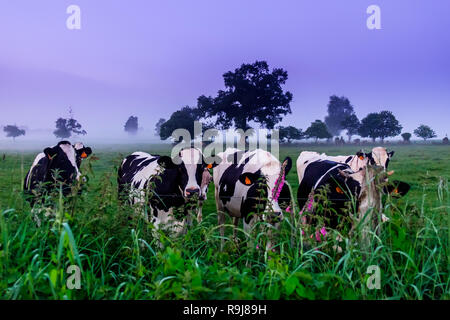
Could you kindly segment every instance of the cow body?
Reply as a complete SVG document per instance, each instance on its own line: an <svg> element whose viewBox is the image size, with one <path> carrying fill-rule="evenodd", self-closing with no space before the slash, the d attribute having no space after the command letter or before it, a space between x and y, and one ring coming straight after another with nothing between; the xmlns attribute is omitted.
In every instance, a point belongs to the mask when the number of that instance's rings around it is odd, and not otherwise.
<svg viewBox="0 0 450 320"><path fill-rule="evenodd" d="M71 193L73 184L79 180L81 175L80 170L81 160L88 157L92 152L91 148L85 147L82 143L78 143L73 146L67 141L61 141L54 147L47 148L36 156L31 167L26 176L24 182L24 192L32 207L44 197L48 193L61 190L64 197ZM35 212L33 214L36 221L40 226L40 220Z"/></svg>
<svg viewBox="0 0 450 320"><path fill-rule="evenodd" d="M247 233L259 218L257 213L262 212L266 213L263 218L270 221L273 218L278 219L283 215L280 206L286 206L290 204L290 195L288 187L279 181L280 173L283 177L288 174L292 163L290 158L285 159L286 163L281 173L282 167L281 162L268 152L260 149L246 152L231 148L217 155L221 159L221 163L214 168L213 175L215 190L215 196L221 235L223 238L224 230L225 212L234 218L235 226L241 218L244 224L244 229Z"/></svg>
<svg viewBox="0 0 450 320"><path fill-rule="evenodd" d="M151 221L157 229L162 225L172 224L178 233L184 229L185 223L189 221L188 216L188 204L196 204L198 220L201 220L201 208L206 196L208 185L212 178L200 150L193 148L181 150L177 165L170 157L154 155L142 152L136 152L124 159L118 173L119 194L126 195L131 204L136 205L142 209L147 204L150 209L150 217L144 217ZM174 208L180 208L183 212L182 222L174 217Z"/></svg>
<svg viewBox="0 0 450 320"><path fill-rule="evenodd" d="M59 187L60 183L62 186L62 192L65 197L71 192L71 188L74 182L80 180L80 167L82 158L87 158L92 152L91 148L86 148L82 143L77 143L74 147L67 141L62 141L52 148L46 148L43 152L38 154L26 176L24 183L24 190L26 194L30 195L29 199L33 205L43 192L49 192Z"/></svg>

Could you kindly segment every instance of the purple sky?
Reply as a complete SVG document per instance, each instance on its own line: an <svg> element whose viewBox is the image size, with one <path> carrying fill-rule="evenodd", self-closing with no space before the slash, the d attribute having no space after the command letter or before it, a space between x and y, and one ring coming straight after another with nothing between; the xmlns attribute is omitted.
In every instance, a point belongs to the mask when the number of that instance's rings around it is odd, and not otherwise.
<svg viewBox="0 0 450 320"><path fill-rule="evenodd" d="M421 122L433 126L440 138L449 133L450 105L450 1L446 0L388 0L310 0L274 1L259 0L125 1L101 0L47 0L31 1L16 0L0 2L0 125L15 123L34 129L53 128L56 117L67 116L68 107L72 106L76 116L90 134L98 137L120 135L127 116L136 115L149 136L153 131L154 125L160 117L168 118L172 112L186 105L194 105L200 94L215 95L223 86L222 73L258 59L267 60L270 66L285 68L290 75L285 88L293 92L292 113L286 117L283 124L305 128L316 119L323 119L330 94L344 95L349 98L360 118L371 112L387 109L392 110L406 130L412 132ZM66 9L71 3L81 6L82 30L67 30L66 25ZM374 3L381 7L382 30L368 30L366 26L366 8Z"/></svg>

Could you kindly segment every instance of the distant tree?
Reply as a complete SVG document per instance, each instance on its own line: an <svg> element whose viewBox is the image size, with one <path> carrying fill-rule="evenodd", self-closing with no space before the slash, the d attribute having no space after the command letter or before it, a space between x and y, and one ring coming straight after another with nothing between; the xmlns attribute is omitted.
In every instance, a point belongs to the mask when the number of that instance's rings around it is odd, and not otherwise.
<svg viewBox="0 0 450 320"><path fill-rule="evenodd" d="M429 126L422 124L418 127L418 128L414 130L414 134L419 137L423 138L425 142L428 138L429 139L433 138L437 136L435 132Z"/></svg>
<svg viewBox="0 0 450 320"><path fill-rule="evenodd" d="M194 139L194 122L200 120L200 115L198 109L187 106L180 110L173 113L170 118L161 125L160 130L160 136L161 140L165 140L171 137L174 130L179 129L184 129L188 130L190 134L192 139Z"/></svg>
<svg viewBox="0 0 450 320"><path fill-rule="evenodd" d="M443 144L448 145L449 143L449 139L447 135L443 138Z"/></svg>
<svg viewBox="0 0 450 320"><path fill-rule="evenodd" d="M75 119L73 113L72 108L69 108L69 118L66 119L62 118L58 118L56 122L56 130L52 133L58 138L65 139L69 138L73 135L71 134L82 135L86 135L87 133L86 131L82 129L82 125Z"/></svg>
<svg viewBox="0 0 450 320"><path fill-rule="evenodd" d="M155 132L157 136L160 136L160 133L162 124L166 122L167 121L163 118L160 118L156 124L155 127Z"/></svg>
<svg viewBox="0 0 450 320"><path fill-rule="evenodd" d="M244 131L250 128L249 123L251 121L257 122L263 127L271 129L282 120L284 115L291 113L290 103L292 100L292 94L288 91L284 92L282 87L288 78L288 72L280 68L276 68L270 71L267 62L263 61L257 61L252 64L243 64L233 72L228 72L223 75L226 90L220 90L215 98L202 95L198 99L198 107L203 118L215 118L214 128L228 129L234 126L237 129L243 129Z"/></svg>
<svg viewBox="0 0 450 320"><path fill-rule="evenodd" d="M345 96L339 97L333 94L330 98L327 108L328 115L325 118L325 123L327 126L329 132L334 136L339 135L342 130L345 129L342 123L350 116L354 114L354 110L348 98L344 97Z"/></svg>
<svg viewBox="0 0 450 320"><path fill-rule="evenodd" d="M407 132L403 133L401 135L405 143L410 143L411 133Z"/></svg>
<svg viewBox="0 0 450 320"><path fill-rule="evenodd" d="M3 130L6 134L7 137L12 137L15 142L15 138L26 134L25 130L21 129L19 129L19 127L15 125L8 125L4 127Z"/></svg>
<svg viewBox="0 0 450 320"><path fill-rule="evenodd" d="M290 144L292 140L298 140L302 139L304 134L303 133L301 129L298 129L292 126L286 126L288 127L281 126L277 129L279 129L279 137L282 142L288 141L286 142Z"/></svg>
<svg viewBox="0 0 450 320"><path fill-rule="evenodd" d="M130 116L126 122L124 126L124 130L129 134L132 135L136 135L138 131L138 117L134 116Z"/></svg>
<svg viewBox="0 0 450 320"><path fill-rule="evenodd" d="M73 134L82 135L86 135L87 133L86 131L82 129L82 125L76 120L72 118L66 119L62 118L58 118L56 122L56 129L53 133L57 138L61 138L63 139L70 138Z"/></svg>
<svg viewBox="0 0 450 320"><path fill-rule="evenodd" d="M372 138L372 141L375 142L376 138L380 138L384 142L385 137L390 137L399 135L401 131L402 127L397 120L393 114L389 111L382 111L379 113L372 113L368 114L365 118L361 120L361 125L359 130L359 134L363 137L368 137Z"/></svg>
<svg viewBox="0 0 450 320"><path fill-rule="evenodd" d="M353 113L345 118L342 122L341 124L342 128L343 129L347 130L348 141L350 142L353 135L359 134L358 133L361 124L357 116Z"/></svg>
<svg viewBox="0 0 450 320"><path fill-rule="evenodd" d="M315 122L312 122L310 127L305 131L305 135L309 138L315 138L315 142L317 143L318 139L328 139L332 138L332 136L329 132L327 127L325 123L320 120L316 120Z"/></svg>

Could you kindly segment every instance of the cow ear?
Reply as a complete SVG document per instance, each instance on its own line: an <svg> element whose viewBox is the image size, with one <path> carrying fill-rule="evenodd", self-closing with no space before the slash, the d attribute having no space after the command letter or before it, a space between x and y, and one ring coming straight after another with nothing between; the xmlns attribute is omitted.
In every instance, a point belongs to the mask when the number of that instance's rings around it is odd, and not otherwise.
<svg viewBox="0 0 450 320"><path fill-rule="evenodd" d="M389 158L392 158L393 154L394 156L395 151L391 151L387 153Z"/></svg>
<svg viewBox="0 0 450 320"><path fill-rule="evenodd" d="M239 177L239 181L243 184L247 186L251 186L261 177L257 174L249 172L247 172L242 174Z"/></svg>
<svg viewBox="0 0 450 320"><path fill-rule="evenodd" d="M284 161L283 162L283 166L286 162L285 172L285 176L287 176L290 171L292 167L292 159L290 157L286 157Z"/></svg>
<svg viewBox="0 0 450 320"><path fill-rule="evenodd" d="M365 153L365 157L369 159L370 163L370 164L375 165L376 163L372 156L372 153Z"/></svg>
<svg viewBox="0 0 450 320"><path fill-rule="evenodd" d="M359 150L356 154L356 156L361 160L365 160L363 159L367 156L366 155L364 152L360 151Z"/></svg>
<svg viewBox="0 0 450 320"><path fill-rule="evenodd" d="M172 161L172 158L167 156L160 156L158 160L157 161L158 164L166 169L174 169L178 166Z"/></svg>
<svg viewBox="0 0 450 320"><path fill-rule="evenodd" d="M85 158L89 157L92 153L92 149L90 147L86 147L81 150L81 158L85 159Z"/></svg>
<svg viewBox="0 0 450 320"><path fill-rule="evenodd" d="M400 197L402 197L406 195L409 191L411 187L409 184L404 182L395 180L396 181L392 181L392 183L387 186L387 192L393 196Z"/></svg>
<svg viewBox="0 0 450 320"><path fill-rule="evenodd" d="M52 147L54 148L46 148L44 151L44 153L48 159L52 160L57 154L58 152L57 147Z"/></svg>

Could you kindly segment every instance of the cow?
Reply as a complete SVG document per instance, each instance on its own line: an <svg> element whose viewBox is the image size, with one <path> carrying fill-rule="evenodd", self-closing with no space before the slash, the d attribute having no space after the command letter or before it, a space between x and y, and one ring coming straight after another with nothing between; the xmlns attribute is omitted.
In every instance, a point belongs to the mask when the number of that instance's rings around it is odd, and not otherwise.
<svg viewBox="0 0 450 320"><path fill-rule="evenodd" d="M356 212L359 219L363 219L362 218L369 208L375 208L373 211L375 215L380 212L381 206L381 191L380 187L385 187L389 173L385 172L385 167L377 165L368 164L364 167L354 171L349 164L329 160L311 153L302 152L297 161L297 169L299 181L299 185L297 196L299 207L303 208L312 201L324 203L325 200L314 196L322 190L327 199L328 205L321 206L327 209L321 214L327 221L327 226L335 229L341 226L341 220L349 216L351 212ZM403 196L409 191L410 185L399 181L396 187L397 195ZM316 222L312 218L309 222Z"/></svg>
<svg viewBox="0 0 450 320"><path fill-rule="evenodd" d="M324 153L320 154L316 152L306 151L302 152L299 157L297 161L312 161L311 157L317 160L321 159L324 160L328 160L348 164L353 171L358 171L366 167L368 164L373 165L382 166L386 170L387 170L389 162L395 152L393 151L388 152L384 147L374 147L370 153L365 153L362 151L358 151L355 155L339 156L329 156ZM297 163L297 167L301 167L301 163Z"/></svg>
<svg viewBox="0 0 450 320"><path fill-rule="evenodd" d="M221 250L224 245L224 230L225 214L227 213L232 217L235 226L239 224L239 219L243 219L244 230L248 233L259 219L258 213L264 211L263 218L277 228L282 217L282 209L290 205L290 194L288 186L284 182L285 177L289 172L292 166L292 160L288 157L284 160L282 165L278 159L269 152L259 149L245 152L234 148L230 148L216 155L220 162L213 170L213 177L215 188L215 197L221 238ZM271 234L269 230L268 248L272 247ZM234 229L234 239L236 239L236 234Z"/></svg>
<svg viewBox="0 0 450 320"><path fill-rule="evenodd" d="M213 166L205 162L202 152L195 148L188 148L180 151L176 160L167 156L153 155L143 152L135 152L124 159L118 171L118 181L119 195L125 196L132 205L136 205L139 211L143 213L143 207L148 206L150 210L150 218L144 214L145 221L153 223L156 229L172 224L174 231L178 234L184 231L186 224L190 224L190 218L188 213L189 207L197 206L197 219L200 223L202 216L202 205L206 198L209 184L211 180L211 175L209 171ZM183 209L183 216L181 220L176 218L174 209Z"/></svg>
<svg viewBox="0 0 450 320"><path fill-rule="evenodd" d="M353 155L343 156L329 156L324 153L320 154L316 152L304 151L301 153L297 160L297 171L299 179L299 183L300 185L306 168L309 163L321 160L325 160L348 165L351 170L356 173L357 172L365 169L368 165L377 166L381 166L385 172L386 171L390 160L394 154L394 150L389 152L383 147L374 147L370 153L364 153L362 150ZM398 181L393 181L393 184L384 186L384 191L387 193L391 193L396 190L399 191L392 185L400 185L400 192L394 194L402 196L410 189L405 183ZM359 184L363 184L364 180L364 174L354 174L351 179L356 179ZM387 221L388 219L383 213L382 220ZM392 175L395 171L390 171L387 175Z"/></svg>
<svg viewBox="0 0 450 320"><path fill-rule="evenodd" d="M80 179L80 168L82 159L85 159L93 153L91 147L86 147L81 143L77 143L73 145L68 141L60 141L56 146L45 148L43 152L38 154L35 158L30 169L27 174L24 180L24 192L28 201L32 207L46 194L59 190L61 184L62 195L66 196L70 194L73 184ZM39 225L41 224L36 215L34 217Z"/></svg>

